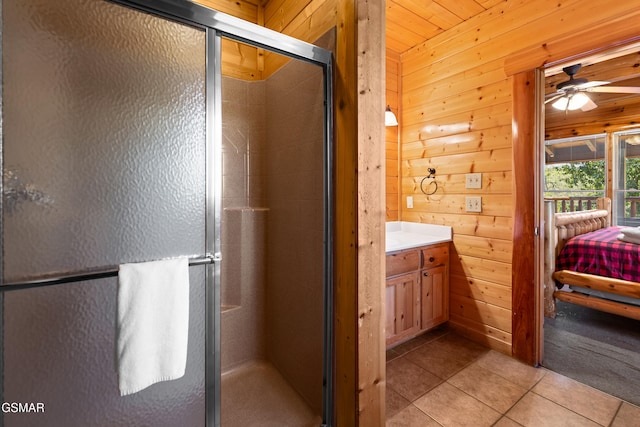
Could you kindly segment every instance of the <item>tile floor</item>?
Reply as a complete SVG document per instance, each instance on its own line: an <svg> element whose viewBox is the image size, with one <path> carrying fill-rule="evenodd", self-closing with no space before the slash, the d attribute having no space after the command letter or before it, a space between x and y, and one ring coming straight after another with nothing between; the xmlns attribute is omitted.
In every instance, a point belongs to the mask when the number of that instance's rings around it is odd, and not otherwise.
<svg viewBox="0 0 640 427"><path fill-rule="evenodd" d="M640 426L640 408L544 368L536 368L523 364L512 358L474 343L443 327L416 338L387 351L387 369L386 400L387 426L411 427L452 426L495 426L499 427L520 426L544 427L549 426L609 426L613 427Z"/></svg>

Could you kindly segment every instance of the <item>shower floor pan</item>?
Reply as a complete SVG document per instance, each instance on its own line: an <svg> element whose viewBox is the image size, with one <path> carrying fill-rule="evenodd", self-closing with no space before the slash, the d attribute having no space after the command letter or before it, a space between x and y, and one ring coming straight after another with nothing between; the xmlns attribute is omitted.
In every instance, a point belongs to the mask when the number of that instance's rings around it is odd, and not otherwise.
<svg viewBox="0 0 640 427"><path fill-rule="evenodd" d="M300 427L309 426L318 427L322 422L321 416L313 413L306 403L271 364L267 362L260 361L247 363L222 375L221 380L221 426L226 427L274 426L281 427Z"/></svg>

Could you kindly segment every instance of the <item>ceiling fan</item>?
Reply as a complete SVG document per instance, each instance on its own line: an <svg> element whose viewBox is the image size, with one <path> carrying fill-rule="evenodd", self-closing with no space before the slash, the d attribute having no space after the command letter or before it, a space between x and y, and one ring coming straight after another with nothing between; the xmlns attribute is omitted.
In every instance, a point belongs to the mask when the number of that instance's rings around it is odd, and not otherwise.
<svg viewBox="0 0 640 427"><path fill-rule="evenodd" d="M569 80L557 84L555 93L549 94L546 97L545 104L553 102L552 106L557 109L566 111L580 109L583 111L590 111L598 106L583 92L618 93L627 93L640 94L640 87L624 86L605 86L611 82L601 81L594 81L590 82L584 78L573 78L581 67L581 64L575 64L562 69L569 76Z"/></svg>

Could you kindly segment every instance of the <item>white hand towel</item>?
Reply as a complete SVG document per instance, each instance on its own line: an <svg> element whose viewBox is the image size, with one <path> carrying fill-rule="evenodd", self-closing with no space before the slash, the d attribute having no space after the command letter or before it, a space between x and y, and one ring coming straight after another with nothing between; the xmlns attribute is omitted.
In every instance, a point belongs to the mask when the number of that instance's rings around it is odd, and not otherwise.
<svg viewBox="0 0 640 427"><path fill-rule="evenodd" d="M119 278L117 308L117 366L120 394L123 396L137 392L157 382L177 379L184 375L186 367L189 311L189 275L187 258L174 259L121 265L119 269Z"/></svg>

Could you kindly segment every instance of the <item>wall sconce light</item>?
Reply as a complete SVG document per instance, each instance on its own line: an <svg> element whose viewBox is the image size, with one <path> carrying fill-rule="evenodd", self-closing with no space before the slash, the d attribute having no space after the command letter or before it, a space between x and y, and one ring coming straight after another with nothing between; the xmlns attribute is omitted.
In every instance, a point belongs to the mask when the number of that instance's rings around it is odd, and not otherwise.
<svg viewBox="0 0 640 427"><path fill-rule="evenodd" d="M391 110L389 105L387 105L385 112L385 126L396 126L399 124L395 115Z"/></svg>

